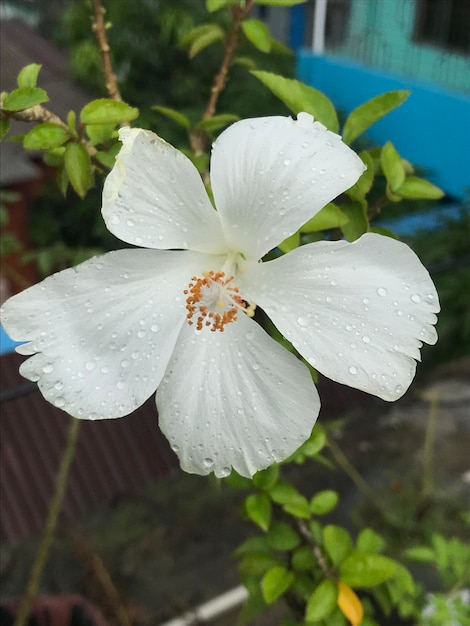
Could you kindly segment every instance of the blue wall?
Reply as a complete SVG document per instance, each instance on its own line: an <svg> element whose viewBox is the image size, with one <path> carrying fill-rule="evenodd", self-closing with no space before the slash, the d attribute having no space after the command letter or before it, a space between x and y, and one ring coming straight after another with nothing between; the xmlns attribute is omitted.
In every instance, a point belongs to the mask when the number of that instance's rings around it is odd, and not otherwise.
<svg viewBox="0 0 470 626"><path fill-rule="evenodd" d="M330 56L316 56L309 51L301 50L297 56L297 74L300 80L324 92L333 102L337 108L347 113L371 98L384 92L397 89L408 89L413 92L404 104L371 127L366 134L372 141L382 144L389 139L393 142L401 155L415 165L426 169L426 177L439 186L448 194L461 199L468 196L470 189L470 97L413 79L395 75Z"/></svg>

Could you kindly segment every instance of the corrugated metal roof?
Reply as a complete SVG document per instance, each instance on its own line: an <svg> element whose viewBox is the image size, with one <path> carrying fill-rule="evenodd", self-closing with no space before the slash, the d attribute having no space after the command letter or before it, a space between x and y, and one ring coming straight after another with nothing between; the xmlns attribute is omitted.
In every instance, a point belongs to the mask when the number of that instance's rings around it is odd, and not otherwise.
<svg viewBox="0 0 470 626"><path fill-rule="evenodd" d="M58 467L69 427L69 415L46 402L34 383L29 383L19 375L18 368L24 357L16 354L0 356L1 387L2 393L0 428L1 437L0 480L2 510L0 518L2 537L12 540L38 534L44 525ZM178 465L176 458L158 427L155 403L152 397L146 404L130 416L121 419L82 423L61 516L65 520L72 520L121 495L135 493Z"/></svg>

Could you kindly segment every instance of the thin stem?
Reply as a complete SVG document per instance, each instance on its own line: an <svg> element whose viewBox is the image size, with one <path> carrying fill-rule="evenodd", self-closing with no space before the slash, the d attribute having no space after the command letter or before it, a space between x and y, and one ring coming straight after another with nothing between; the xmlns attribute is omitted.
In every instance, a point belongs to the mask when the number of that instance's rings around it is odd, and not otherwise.
<svg viewBox="0 0 470 626"><path fill-rule="evenodd" d="M80 420L72 418L68 433L64 451L56 477L55 490L50 502L48 514L40 544L35 560L31 568L28 583L16 616L15 626L26 626L33 602L38 592L41 578L45 567L57 524L58 518L65 492L71 466L74 455L80 424Z"/></svg>
<svg viewBox="0 0 470 626"><path fill-rule="evenodd" d="M305 522L301 519L294 517L293 522L296 528L303 539L312 549L312 552L322 572L326 578L334 579L334 576L332 572L329 568L325 557L321 548L315 540L315 539L310 532Z"/></svg>
<svg viewBox="0 0 470 626"><path fill-rule="evenodd" d="M336 443L330 436L328 439L328 445L336 462L349 477L363 495L369 499L372 504L376 507L387 521L394 526L399 528L403 528L403 523L397 518L389 513L385 506L376 496L374 491L350 462Z"/></svg>
<svg viewBox="0 0 470 626"><path fill-rule="evenodd" d="M103 71L105 78L105 85L110 98L119 101L123 100L122 99L117 82L117 78L114 72L110 55L110 48L105 26L104 17L106 11L102 4L101 0L92 0L93 14L93 18L92 29L96 37L98 44L102 60Z"/></svg>
<svg viewBox="0 0 470 626"><path fill-rule="evenodd" d="M421 500L423 501L429 496L432 491L433 485L433 455L439 400L437 393L428 393L425 398L429 403L429 409L425 432L423 455L423 472L421 492Z"/></svg>
<svg viewBox="0 0 470 626"><path fill-rule="evenodd" d="M218 100L225 86L228 72L232 64L235 51L238 45L238 40L242 22L246 17L251 9L254 0L247 0L245 7L232 7L233 25L231 32L227 35L223 58L218 72L214 79L208 103L202 117L205 120L212 118L216 110ZM206 133L202 131L191 131L190 138L191 147L196 156L203 153L206 145L207 139Z"/></svg>
<svg viewBox="0 0 470 626"><path fill-rule="evenodd" d="M117 623L121 626L131 626L131 621L127 611L121 600L117 589L103 560L93 549L89 541L77 534L72 536L72 544L75 554L90 571L94 576L104 592L109 609L113 613Z"/></svg>

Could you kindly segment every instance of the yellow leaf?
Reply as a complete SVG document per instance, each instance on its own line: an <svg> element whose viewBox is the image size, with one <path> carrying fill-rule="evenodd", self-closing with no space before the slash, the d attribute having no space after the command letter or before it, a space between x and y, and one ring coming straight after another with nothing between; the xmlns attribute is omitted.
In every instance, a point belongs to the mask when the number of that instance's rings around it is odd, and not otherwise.
<svg viewBox="0 0 470 626"><path fill-rule="evenodd" d="M337 602L338 606L347 619L349 620L352 626L359 626L362 622L364 614L362 603L351 587L340 582L338 584L338 597Z"/></svg>

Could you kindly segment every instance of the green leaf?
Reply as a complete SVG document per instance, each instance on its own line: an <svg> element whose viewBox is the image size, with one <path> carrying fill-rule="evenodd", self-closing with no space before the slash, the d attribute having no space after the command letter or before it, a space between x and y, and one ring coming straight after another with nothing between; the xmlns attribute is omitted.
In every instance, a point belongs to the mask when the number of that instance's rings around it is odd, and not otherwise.
<svg viewBox="0 0 470 626"><path fill-rule="evenodd" d="M412 176L410 176L404 180L403 184L396 190L396 193L403 198L410 199L434 199L436 200L441 198L445 195L442 190L436 186L424 179Z"/></svg>
<svg viewBox="0 0 470 626"><path fill-rule="evenodd" d="M247 38L256 48L265 53L269 53L271 49L271 38L269 30L265 23L257 19L244 19L241 24L242 31Z"/></svg>
<svg viewBox="0 0 470 626"><path fill-rule="evenodd" d="M272 488L268 490L271 499L275 502L282 505L285 511L299 517L307 519L310 518L310 510L306 498L299 493L292 485L282 482L277 482Z"/></svg>
<svg viewBox="0 0 470 626"><path fill-rule="evenodd" d="M345 559L353 550L353 543L350 534L342 527L335 525L327 525L323 530L323 539L325 548L334 565L336 565Z"/></svg>
<svg viewBox="0 0 470 626"><path fill-rule="evenodd" d="M354 201L342 205L342 210L348 218L348 222L342 225L341 229L344 235L349 242L353 242L370 229L364 204L358 201Z"/></svg>
<svg viewBox="0 0 470 626"><path fill-rule="evenodd" d="M68 187L70 181L64 163L62 163L57 170L56 181L59 189L64 197L67 191Z"/></svg>
<svg viewBox="0 0 470 626"><path fill-rule="evenodd" d="M70 139L70 134L66 129L59 125L47 122L38 125L30 130L25 136L23 142L24 149L34 150L47 149L55 148L60 146Z"/></svg>
<svg viewBox="0 0 470 626"><path fill-rule="evenodd" d="M253 485L259 489L268 490L273 487L276 483L279 477L279 465L274 464L266 469L257 472L253 477Z"/></svg>
<svg viewBox="0 0 470 626"><path fill-rule="evenodd" d="M383 235L399 241L400 237L390 230L386 228L379 226L372 226L369 228L369 232L373 232L374 233Z"/></svg>
<svg viewBox="0 0 470 626"><path fill-rule="evenodd" d="M260 5L275 6L293 6L299 4L301 4L307 2L307 0L256 0L256 4Z"/></svg>
<svg viewBox="0 0 470 626"><path fill-rule="evenodd" d="M300 542L300 538L293 528L284 522L277 520L273 520L266 537L271 547L277 550L291 550L298 546Z"/></svg>
<svg viewBox="0 0 470 626"><path fill-rule="evenodd" d="M122 146L120 142L116 141L108 150L104 151L97 151L96 157L101 163L110 169L114 166L116 157L118 153Z"/></svg>
<svg viewBox="0 0 470 626"><path fill-rule="evenodd" d="M67 115L67 125L72 134L76 137L78 137L78 135L76 129L76 115L75 111L71 110L70 110Z"/></svg>
<svg viewBox="0 0 470 626"><path fill-rule="evenodd" d="M340 577L341 581L353 587L361 587L366 588L378 585L392 577L396 574L397 568L397 564L391 559L379 554L359 552L357 551L351 554L340 563Z"/></svg>
<svg viewBox="0 0 470 626"><path fill-rule="evenodd" d="M301 227L300 232L315 232L340 227L349 221L347 217L339 207L333 203L329 203L305 224Z"/></svg>
<svg viewBox="0 0 470 626"><path fill-rule="evenodd" d="M325 490L317 493L310 501L310 508L311 512L315 515L323 515L328 513L332 511L336 506L338 502L339 498L338 493L332 490Z"/></svg>
<svg viewBox="0 0 470 626"><path fill-rule="evenodd" d="M65 167L72 186L78 195L83 199L92 183L92 171L90 157L85 147L81 144L74 143L70 143L66 145L65 154Z"/></svg>
<svg viewBox="0 0 470 626"><path fill-rule="evenodd" d="M269 545L265 535L261 536L255 536L251 537L246 540L236 549L234 554L238 557L254 553L262 553L271 554L271 548Z"/></svg>
<svg viewBox="0 0 470 626"><path fill-rule="evenodd" d="M308 622L317 622L328 617L336 607L338 592L337 586L330 579L324 579L317 587L310 598L307 605L306 610L305 617Z"/></svg>
<svg viewBox="0 0 470 626"><path fill-rule="evenodd" d="M405 169L400 156L391 142L389 140L383 147L381 153L381 162L382 170L390 188L394 192L402 185L405 179Z"/></svg>
<svg viewBox="0 0 470 626"><path fill-rule="evenodd" d="M288 237L278 246L282 252L286 253L297 248L300 244L300 231L299 231Z"/></svg>
<svg viewBox="0 0 470 626"><path fill-rule="evenodd" d="M378 534L373 530L369 528L364 528L360 533L357 539L356 544L358 550L362 552L381 552L384 548L386 544L385 540Z"/></svg>
<svg viewBox="0 0 470 626"><path fill-rule="evenodd" d="M435 554L433 549L425 546L417 546L409 548L405 552L405 556L410 559L429 563L433 563L435 559Z"/></svg>
<svg viewBox="0 0 470 626"><path fill-rule="evenodd" d="M239 564L239 571L242 576L257 576L258 578L262 576L270 569L283 564L279 560L271 554L262 551L260 552L251 552L248 554L244 555Z"/></svg>
<svg viewBox="0 0 470 626"><path fill-rule="evenodd" d="M7 94L3 103L3 109L10 111L20 111L48 101L49 99L45 90L35 87L23 87L14 90Z"/></svg>
<svg viewBox="0 0 470 626"><path fill-rule="evenodd" d="M206 10L210 13L214 12L222 8L231 4L235 4L237 3L232 0L206 0Z"/></svg>
<svg viewBox="0 0 470 626"><path fill-rule="evenodd" d="M116 135L116 140L117 138L116 128L115 124L108 124L97 125L86 125L86 132L93 146L95 146L106 142L113 138L113 135Z"/></svg>
<svg viewBox="0 0 470 626"><path fill-rule="evenodd" d="M35 88L37 83L38 74L42 67L40 64L32 63L22 68L18 75L17 79L17 83L19 88Z"/></svg>
<svg viewBox="0 0 470 626"><path fill-rule="evenodd" d="M282 566L277 566L268 570L262 579L261 586L263 597L267 604L271 604L286 592L292 584L294 578L294 574Z"/></svg>
<svg viewBox="0 0 470 626"><path fill-rule="evenodd" d="M369 127L388 113L402 104L407 99L411 92L403 90L396 90L385 93L373 98L367 102L353 110L349 115L344 126L342 136L345 143L350 144Z"/></svg>
<svg viewBox="0 0 470 626"><path fill-rule="evenodd" d="M188 54L191 59L208 46L215 42L224 38L225 34L222 28L216 24L203 24L190 30L181 41L181 45L185 46L189 46L189 50Z"/></svg>
<svg viewBox="0 0 470 626"><path fill-rule="evenodd" d="M124 122L128 122L135 119L139 114L139 110L131 106L124 102L106 98L103 98L92 101L83 107L80 113L80 119L82 123L87 125L96 124L118 124Z"/></svg>
<svg viewBox="0 0 470 626"><path fill-rule="evenodd" d="M233 59L232 65L238 65L249 71L250 70L255 70L257 66L257 63L252 59L248 57L238 57L238 56Z"/></svg>
<svg viewBox="0 0 470 626"><path fill-rule="evenodd" d="M291 564L294 569L298 571L311 571L315 567L316 563L315 557L313 555L312 548L306 545L302 545L295 549L292 555Z"/></svg>
<svg viewBox="0 0 470 626"><path fill-rule="evenodd" d="M366 151L361 151L358 155L367 167L356 183L346 192L348 196L355 200L363 201L364 197L368 193L372 186L374 178L374 161L371 155Z"/></svg>
<svg viewBox="0 0 470 626"><path fill-rule="evenodd" d="M195 125L195 128L211 132L218 130L240 119L238 115L232 114L220 114L205 120L202 120Z"/></svg>
<svg viewBox="0 0 470 626"><path fill-rule="evenodd" d="M269 527L271 519L272 507L271 502L265 494L261 493L253 494L248 496L245 502L245 509L249 518L263 530L267 531Z"/></svg>
<svg viewBox="0 0 470 626"><path fill-rule="evenodd" d="M295 79L288 79L276 74L268 72L255 70L250 73L258 79L295 114L302 112L306 112L311 114L318 121L334 132L338 131L339 125L337 115L334 107L330 100L321 92Z"/></svg>
<svg viewBox="0 0 470 626"><path fill-rule="evenodd" d="M188 117L178 111L171 108L159 105L155 105L150 107L176 123L187 130L191 127L191 123Z"/></svg>
<svg viewBox="0 0 470 626"><path fill-rule="evenodd" d="M5 117L1 117L3 118L0 118L0 138L1 140L5 136L9 129L10 123L9 124L9 119Z"/></svg>

